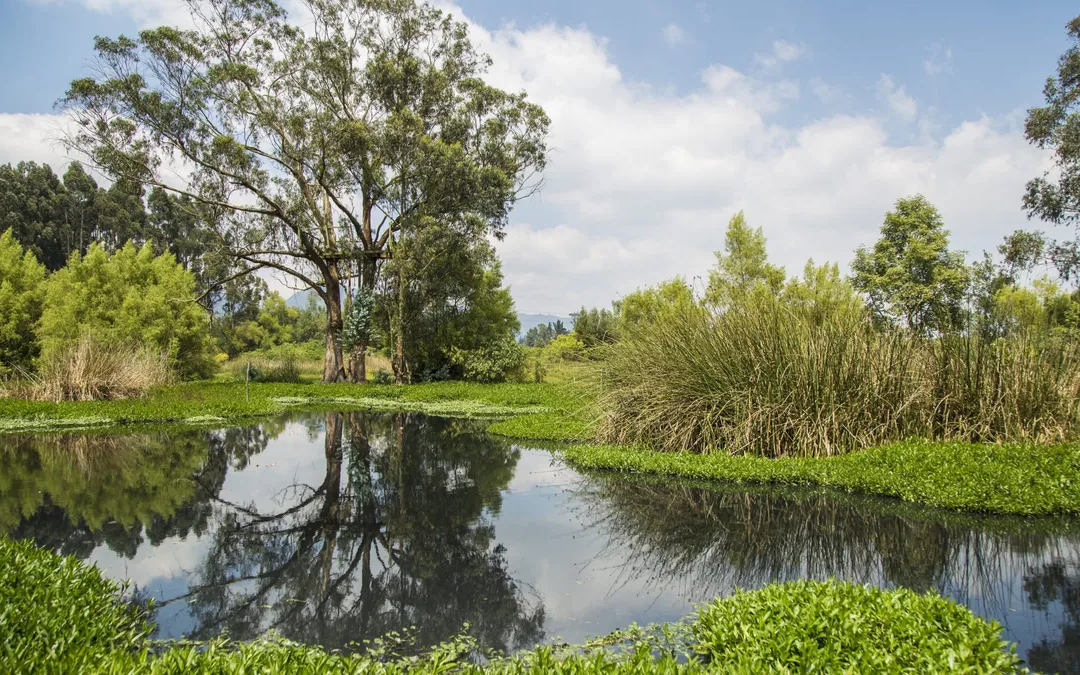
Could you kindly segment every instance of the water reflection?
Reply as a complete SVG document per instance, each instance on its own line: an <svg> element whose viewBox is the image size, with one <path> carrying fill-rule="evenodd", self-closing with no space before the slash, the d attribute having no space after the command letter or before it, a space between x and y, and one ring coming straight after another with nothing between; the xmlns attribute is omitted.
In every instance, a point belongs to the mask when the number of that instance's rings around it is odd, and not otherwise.
<svg viewBox="0 0 1080 675"><path fill-rule="evenodd" d="M579 517L593 526L604 542L600 555L623 559L616 569L616 585L643 581L646 586L664 587L676 582L682 592L707 598L730 593L733 588L756 588L776 580L833 577L888 587L902 586L919 591L934 589L1005 625L1011 638L1031 647L1025 654L1031 666L1042 672L1080 672L1080 524L1071 519L1034 519L987 517L928 509L889 500L818 490L705 486L606 475L587 478L574 490Z"/></svg>
<svg viewBox="0 0 1080 675"><path fill-rule="evenodd" d="M1032 667L1047 672L1080 672L1080 525L1065 519L1032 520L967 516L884 500L821 491L731 488L605 475L581 475L538 453L483 434L481 425L412 414L378 415L360 413L301 415L249 427L223 430L0 437L0 532L89 560L116 578L132 578L144 595L156 598L160 636L252 638L272 629L293 640L347 649L366 639L415 625L415 649L453 637L467 621L483 647L512 651L558 635L575 642L628 624L677 619L692 609L692 603L780 579L837 577L870 584L937 590L1002 623Z"/></svg>

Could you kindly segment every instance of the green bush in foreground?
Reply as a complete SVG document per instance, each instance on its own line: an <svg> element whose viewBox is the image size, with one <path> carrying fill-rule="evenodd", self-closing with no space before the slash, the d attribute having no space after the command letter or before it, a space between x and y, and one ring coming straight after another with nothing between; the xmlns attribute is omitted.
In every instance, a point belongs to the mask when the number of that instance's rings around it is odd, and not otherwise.
<svg viewBox="0 0 1080 675"><path fill-rule="evenodd" d="M9 673L66 672L94 672L108 658L141 645L151 632L149 626L133 607L122 602L117 584L102 577L98 569L85 566L73 557L62 557L34 547L30 542L14 542L0 538L0 671Z"/></svg>
<svg viewBox="0 0 1080 675"><path fill-rule="evenodd" d="M1001 626L983 621L965 608L932 593L921 595L905 590L886 591L839 582L800 582L781 584L716 600L689 619L688 632L668 625L658 628L662 637L637 628L620 631L587 647L543 648L475 664L468 658L476 643L465 637L437 647L419 659L391 659L378 652L366 655L330 654L319 648L269 640L238 644L221 639L204 644L151 644L146 620L120 601L118 585L103 578L97 569L24 543L0 539L0 672L187 673L467 673L473 675L641 673L764 672L956 672L1003 673L1020 672L1014 648L1000 639ZM633 644L620 653L603 647L619 643ZM683 634L690 638L689 647L680 647Z"/></svg>
<svg viewBox="0 0 1080 675"><path fill-rule="evenodd" d="M886 445L833 458L767 458L663 452L612 446L571 446L564 451L565 459L575 467L674 476L739 483L770 483L794 485L816 485L885 496L938 507L982 512L1023 515L1080 514L1080 443L1059 445L942 443L915 440Z"/></svg>
<svg viewBox="0 0 1080 675"><path fill-rule="evenodd" d="M1000 625L979 619L966 608L932 593L921 595L905 589L889 591L844 583L803 581L769 586L757 591L738 591L732 596L702 608L692 629L696 638L695 649L721 672L760 672L943 673L948 672L997 673L1017 672L1019 662L1013 647L1000 640Z"/></svg>

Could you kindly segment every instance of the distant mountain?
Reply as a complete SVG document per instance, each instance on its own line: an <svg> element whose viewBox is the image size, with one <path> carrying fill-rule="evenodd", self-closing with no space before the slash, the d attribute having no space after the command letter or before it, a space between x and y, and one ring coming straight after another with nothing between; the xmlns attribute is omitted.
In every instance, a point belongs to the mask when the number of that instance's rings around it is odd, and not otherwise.
<svg viewBox="0 0 1080 675"><path fill-rule="evenodd" d="M563 316L543 314L518 313L517 315L520 325L518 337L521 338L529 329L542 324L554 323L560 319L569 331L572 327L572 320L567 316Z"/></svg>
<svg viewBox="0 0 1080 675"><path fill-rule="evenodd" d="M299 309L305 309L308 303L308 299L315 294L315 290L307 289L305 290L297 291L286 300L286 305L289 307L293 307Z"/></svg>

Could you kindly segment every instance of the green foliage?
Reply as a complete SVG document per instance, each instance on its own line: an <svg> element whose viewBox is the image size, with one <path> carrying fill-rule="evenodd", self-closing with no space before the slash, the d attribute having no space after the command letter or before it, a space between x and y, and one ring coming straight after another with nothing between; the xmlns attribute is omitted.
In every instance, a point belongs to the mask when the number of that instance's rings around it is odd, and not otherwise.
<svg viewBox="0 0 1080 675"><path fill-rule="evenodd" d="M38 332L41 341L42 359L54 358L66 347L87 334L106 344L135 343L167 353L171 365L184 377L207 376L214 368L206 311L194 302L194 278L177 263L171 254L155 256L151 247L145 244L140 250L129 243L111 256L98 245L92 245L86 256L74 255L66 267L52 274L45 285L46 295Z"/></svg>
<svg viewBox="0 0 1080 675"><path fill-rule="evenodd" d="M872 250L860 246L852 263L854 287L865 294L875 319L884 324L902 325L923 335L932 335L960 326L961 305L969 284L968 272L963 253L948 251L948 233L936 208L921 195L897 200L893 211L886 214L880 238Z"/></svg>
<svg viewBox="0 0 1080 675"><path fill-rule="evenodd" d="M1077 114L1078 88L1080 81L1080 15L1069 22L1066 27L1071 44L1058 61L1057 72L1048 78L1043 88L1045 106L1028 109L1025 125L1025 135L1029 142L1041 149L1052 149L1055 162L1054 168L1027 183L1023 206L1029 216L1059 225L1075 226L1080 223L1080 136L1080 118ZM1048 242L1050 258L1064 279L1073 279L1080 270L1080 241ZM1028 236L1023 242L1043 244L1041 237ZM1034 250L1034 245L1025 250Z"/></svg>
<svg viewBox="0 0 1080 675"><path fill-rule="evenodd" d="M676 643L681 627L661 626L656 637L635 626L584 646L543 647L477 663L469 657L477 652L477 641L463 637L448 641L419 656L401 659L386 653L383 640L368 654L340 655L282 640L266 639L247 644L222 639L199 645L169 644L150 651L146 621L118 601L116 585L103 579L97 570L23 543L0 542L0 591L4 596L5 627L14 627L0 652L0 660L11 672L85 670L107 673L213 673L217 672L427 674L454 672L471 675L524 675L528 673L604 674L714 672L718 663L727 672L760 672L763 668L802 672L831 672L845 667L876 672L1019 672L1019 664L1012 647L1000 640L1000 626L982 621L964 608L933 594L919 595L907 590L884 591L838 582L802 582L778 584L716 600L702 608L688 623L693 640L688 660L679 662ZM622 643L628 647L620 652L607 647Z"/></svg>
<svg viewBox="0 0 1080 675"><path fill-rule="evenodd" d="M34 331L35 324L40 317L44 294L45 269L28 249L25 253L9 229L0 235L0 376L14 367L29 369L38 352L38 344Z"/></svg>
<svg viewBox="0 0 1080 675"><path fill-rule="evenodd" d="M840 316L853 316L860 317L865 314L864 303L850 283L841 277L838 265L826 263L818 267L810 259L806 264L802 279L794 277L784 286L782 294L783 303L794 311L804 316L814 325L821 325Z"/></svg>
<svg viewBox="0 0 1080 675"><path fill-rule="evenodd" d="M573 336L588 348L593 348L614 343L619 337L618 317L615 313L604 308L595 308L587 309L583 306L578 312L570 314L573 321Z"/></svg>
<svg viewBox="0 0 1080 675"><path fill-rule="evenodd" d="M375 295L361 288L354 296L345 318L342 339L343 347L350 351L367 345L373 337L373 314L375 310Z"/></svg>
<svg viewBox="0 0 1080 675"><path fill-rule="evenodd" d="M636 290L617 302L615 312L618 317L620 334L633 330L646 329L666 313L684 311L696 304L692 289L680 276L654 286Z"/></svg>
<svg viewBox="0 0 1080 675"><path fill-rule="evenodd" d="M705 455L683 452L660 453L646 449L615 446L570 446L564 451L567 461L577 468L652 474L739 483L769 483L795 485L820 485L849 491L894 497L910 502L957 510L1020 515L1080 514L1080 445L938 443L912 439L831 458L765 458L717 454Z"/></svg>
<svg viewBox="0 0 1080 675"><path fill-rule="evenodd" d="M947 672L1018 673L1021 662L1010 645L1001 640L1001 625L977 618L971 611L932 592L921 595L906 589L888 590L837 582L802 581L772 586L756 591L738 591L703 608L692 628L697 641L695 648L708 659L710 666L724 672L765 672L942 673Z"/></svg>
<svg viewBox="0 0 1080 675"><path fill-rule="evenodd" d="M510 380L522 380L524 375L525 354L521 346L516 343L510 335L502 340L474 350L451 349L451 362L460 368L465 380L485 383L504 382Z"/></svg>
<svg viewBox="0 0 1080 675"><path fill-rule="evenodd" d="M523 344L528 347L544 347L551 343L551 341L561 336L568 335L569 332L561 320L538 325L530 328L525 334L523 338Z"/></svg>
<svg viewBox="0 0 1080 675"><path fill-rule="evenodd" d="M409 249L435 229L445 234L444 242L501 235L515 202L534 185L546 166L548 116L523 93L507 93L484 82L490 60L471 43L466 26L429 4L412 0L398 2L312 3L304 8L319 32L299 31L277 1L223 0L214 13L192 6L195 30L164 27L142 31L137 38L97 38L94 76L73 81L62 103L80 125L67 141L115 178L166 187L160 169L175 158L192 165L192 199L222 217L211 219L216 241L231 259L288 272L319 292L327 309L325 380L338 380L344 372L340 347L342 279L355 274L371 289L387 264L395 285L390 295L404 301L414 284L439 285L443 271L427 267L438 255L410 257ZM401 301L388 305L397 336L431 332L410 324L409 317L426 316L423 303L407 309ZM131 77L132 72L172 73L168 79ZM280 77L285 72L307 74L311 77ZM451 342L464 350L480 346ZM429 367L413 363L417 373Z"/></svg>
<svg viewBox="0 0 1080 675"><path fill-rule="evenodd" d="M739 211L729 222L725 238L725 253L716 252L716 267L710 271L704 302L714 308L722 310L735 306L748 294L759 290L778 294L784 282L785 276L784 269L767 263L766 239L760 227L755 230L747 226L743 212Z"/></svg>
<svg viewBox="0 0 1080 675"><path fill-rule="evenodd" d="M766 455L831 455L916 436L940 440L1053 442L1080 437L1080 352L1075 342L1044 333L1021 334L1000 340L985 339L976 334L953 334L926 340L902 331L876 331L849 300L822 314L793 311L785 299L758 292L747 296L737 310L713 314L703 309L676 313L655 323L649 331L633 332L608 350L603 366L598 438L605 442L670 450Z"/></svg>
<svg viewBox="0 0 1080 675"><path fill-rule="evenodd" d="M115 583L104 578L97 568L85 566L73 557L61 557L34 547L30 542L15 542L0 538L0 621L4 638L0 651L0 670L11 673L64 672L100 672L109 660L126 654L127 650L142 648L151 631L150 626L133 607L125 604L118 594L120 589Z"/></svg>

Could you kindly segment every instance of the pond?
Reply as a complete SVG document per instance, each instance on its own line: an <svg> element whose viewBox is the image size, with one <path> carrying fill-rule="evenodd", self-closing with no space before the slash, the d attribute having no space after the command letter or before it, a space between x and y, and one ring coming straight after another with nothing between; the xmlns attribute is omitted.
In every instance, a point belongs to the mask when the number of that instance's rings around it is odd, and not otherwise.
<svg viewBox="0 0 1080 675"><path fill-rule="evenodd" d="M484 647L510 651L559 638L575 642L631 624L679 620L703 600L778 580L834 577L872 584L936 590L1001 623L1031 667L1047 672L1080 670L1080 523L1073 520L982 517L928 509L889 500L816 490L752 489L577 472L560 464L551 454L484 434L481 422L405 414L347 413L294 414L253 426L216 430L133 430L122 435L104 433L0 437L0 532L90 561L116 580L130 579L141 598L154 598L158 637L208 638L223 633L248 640L271 629L293 640L343 650L392 631L409 630L417 648L452 638L465 624Z"/></svg>

